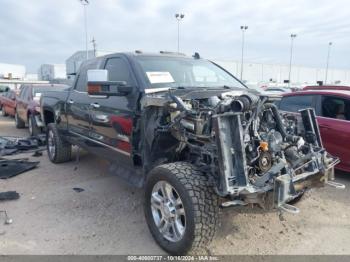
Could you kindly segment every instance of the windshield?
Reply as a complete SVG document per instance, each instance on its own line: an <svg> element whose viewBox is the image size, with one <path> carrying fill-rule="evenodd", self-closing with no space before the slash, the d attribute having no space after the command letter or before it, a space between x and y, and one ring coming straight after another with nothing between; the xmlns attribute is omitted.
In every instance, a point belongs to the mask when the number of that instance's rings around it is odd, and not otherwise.
<svg viewBox="0 0 350 262"><path fill-rule="evenodd" d="M211 62L206 60L175 57L144 56L137 57L137 58L137 59L149 83L149 88L159 88L163 87L182 88L196 88L200 87L213 88L247 88L235 78L225 71Z"/></svg>

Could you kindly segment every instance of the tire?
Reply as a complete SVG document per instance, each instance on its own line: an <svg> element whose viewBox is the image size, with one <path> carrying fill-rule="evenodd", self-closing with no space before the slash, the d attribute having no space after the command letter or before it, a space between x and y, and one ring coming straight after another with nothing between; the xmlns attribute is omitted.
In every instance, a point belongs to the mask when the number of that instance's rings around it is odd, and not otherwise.
<svg viewBox="0 0 350 262"><path fill-rule="evenodd" d="M41 133L42 133L42 129L39 127L38 126L34 115L30 114L28 117L28 124L29 132L31 136L35 136Z"/></svg>
<svg viewBox="0 0 350 262"><path fill-rule="evenodd" d="M220 210L219 203L219 197L215 194L214 190L207 177L203 174L194 166L185 162L177 162L159 166L153 169L149 174L145 187L145 195L144 210L147 223L151 233L157 243L167 252L172 255L199 254L207 253L206 249L213 238L219 225L219 214ZM167 204L161 201L157 202L162 194L164 186L171 186L169 199L174 199L178 206L173 213ZM175 228L174 224L181 222L181 226L176 227L184 230L170 230L168 236L160 231L159 226L164 225L166 220L171 221L176 220L172 227ZM166 207L170 210L162 212L156 208ZM176 216L169 219L168 214ZM180 220L178 213L182 215ZM166 219L159 219L160 217ZM174 239L171 239L172 235Z"/></svg>
<svg viewBox="0 0 350 262"><path fill-rule="evenodd" d="M25 127L25 122L21 119L20 118L18 115L17 111L16 109L15 116L15 124L16 128L20 129Z"/></svg>
<svg viewBox="0 0 350 262"><path fill-rule="evenodd" d="M71 144L63 140L60 136L55 123L50 123L47 127L46 137L47 145L47 150L48 156L51 162L56 163L61 163L65 162L70 161L71 157L72 147L71 149Z"/></svg>

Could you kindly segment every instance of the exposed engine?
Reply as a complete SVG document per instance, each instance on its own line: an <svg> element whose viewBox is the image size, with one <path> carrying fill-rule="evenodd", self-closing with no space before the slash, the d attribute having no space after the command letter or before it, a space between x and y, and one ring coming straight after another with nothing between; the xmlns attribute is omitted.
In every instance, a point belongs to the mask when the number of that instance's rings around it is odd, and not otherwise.
<svg viewBox="0 0 350 262"><path fill-rule="evenodd" d="M206 98L194 99L170 94L171 101L166 104L163 112L167 117L161 129L169 131L179 142L176 151L186 154L186 158L212 177L218 194L245 201L245 203L255 203L262 204L266 192L271 190L279 183L277 190L278 195L275 204L283 203L298 196L308 185L304 183L294 187L296 180L303 181L301 174L315 174L323 172L338 162L327 155L323 148L313 110L307 108L301 112L301 119L294 116L281 115L275 105L267 102L267 98L250 93L228 92Z"/></svg>

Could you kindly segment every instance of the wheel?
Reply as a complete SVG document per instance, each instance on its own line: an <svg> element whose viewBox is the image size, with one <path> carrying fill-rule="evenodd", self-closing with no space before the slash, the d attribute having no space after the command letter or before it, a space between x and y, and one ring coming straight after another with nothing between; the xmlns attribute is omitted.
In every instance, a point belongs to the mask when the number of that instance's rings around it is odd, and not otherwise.
<svg viewBox="0 0 350 262"><path fill-rule="evenodd" d="M20 118L18 115L18 113L16 109L15 116L15 124L16 128L24 128L25 126L25 122L21 119Z"/></svg>
<svg viewBox="0 0 350 262"><path fill-rule="evenodd" d="M35 116L30 114L28 118L28 126L29 132L31 136L35 136L41 133L42 131L43 130L39 127L38 126L36 121Z"/></svg>
<svg viewBox="0 0 350 262"><path fill-rule="evenodd" d="M47 145L47 150L50 161L54 163L61 163L69 161L71 158L71 144L63 140L60 136L57 129L56 124L52 123L49 123L47 127L46 137Z"/></svg>
<svg viewBox="0 0 350 262"><path fill-rule="evenodd" d="M8 116L7 112L6 112L4 107L1 107L2 116L4 117Z"/></svg>
<svg viewBox="0 0 350 262"><path fill-rule="evenodd" d="M192 165L185 162L178 162L159 166L153 169L148 176L145 188L145 197L144 208L146 220L151 233L156 241L164 250L173 255L183 255L188 253L197 254L203 253L213 238L219 223L219 198L215 193L211 184L209 183L208 178Z"/></svg>

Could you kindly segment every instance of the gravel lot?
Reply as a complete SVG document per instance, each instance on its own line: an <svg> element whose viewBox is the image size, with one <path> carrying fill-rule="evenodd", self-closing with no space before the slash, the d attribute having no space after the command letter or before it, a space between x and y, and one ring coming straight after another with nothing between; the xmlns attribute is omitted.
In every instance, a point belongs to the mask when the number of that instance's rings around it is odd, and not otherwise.
<svg viewBox="0 0 350 262"><path fill-rule="evenodd" d="M19 200L0 202L0 210L6 210L14 222L10 225L3 225L3 216L0 222L0 254L165 254L153 240L144 220L142 203L143 191L131 187L117 177L107 174L107 162L90 154L82 154L78 167L75 161L58 165L51 164L45 154L41 157L33 159L42 161L37 169L7 180L0 180L0 191L16 190L21 196ZM337 180L347 186L346 190L339 190L329 187L318 189L308 192L305 198L297 206L302 210L299 215L285 214L282 222L276 212L265 212L257 208L230 208L223 211L222 225L215 240L209 248L212 254L350 254L350 174L337 174ZM16 130L12 118L0 118L0 135L12 135L27 136L27 129ZM86 190L79 193L72 190L73 186L82 188ZM24 154L24 158L32 156Z"/></svg>

